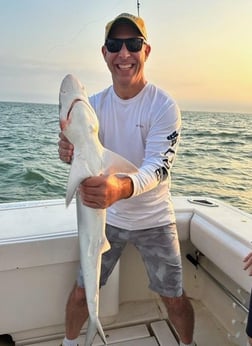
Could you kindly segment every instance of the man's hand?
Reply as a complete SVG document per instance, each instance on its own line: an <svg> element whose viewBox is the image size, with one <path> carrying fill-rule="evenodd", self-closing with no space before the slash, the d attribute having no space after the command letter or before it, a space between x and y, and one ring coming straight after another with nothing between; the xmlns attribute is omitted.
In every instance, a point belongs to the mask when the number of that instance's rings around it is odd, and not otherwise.
<svg viewBox="0 0 252 346"><path fill-rule="evenodd" d="M71 163L73 154L74 147L73 146L64 135L61 131L59 134L60 139L58 142L58 150L59 156L62 161L66 163Z"/></svg>
<svg viewBox="0 0 252 346"><path fill-rule="evenodd" d="M132 180L128 177L118 177L115 175L102 175L91 177L86 179L80 184L79 191L83 204L89 207L94 208L104 209L110 206L115 202L121 199L128 198L132 195L133 191L133 185Z"/></svg>
<svg viewBox="0 0 252 346"><path fill-rule="evenodd" d="M244 268L242 269L246 270L249 269L249 275L252 276L252 252L251 252L244 258L243 262L245 262Z"/></svg>

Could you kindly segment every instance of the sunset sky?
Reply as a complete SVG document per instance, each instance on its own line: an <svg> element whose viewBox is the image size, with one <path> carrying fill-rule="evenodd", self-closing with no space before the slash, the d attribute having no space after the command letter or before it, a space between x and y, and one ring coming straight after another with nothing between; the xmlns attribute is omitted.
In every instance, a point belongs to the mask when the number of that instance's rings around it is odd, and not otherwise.
<svg viewBox="0 0 252 346"><path fill-rule="evenodd" d="M146 64L146 75L147 79L165 89L174 96L183 110L227 111L252 113L252 0L140 0L140 14L145 20L152 50L151 55ZM73 73L82 81L90 94L97 92L111 84L111 77L103 60L100 50L104 40L104 28L106 23L122 12L129 12L137 15L137 1L125 0L90 1L78 0L0 0L0 44L0 101L16 101L58 104L59 87L62 79L68 73Z"/></svg>

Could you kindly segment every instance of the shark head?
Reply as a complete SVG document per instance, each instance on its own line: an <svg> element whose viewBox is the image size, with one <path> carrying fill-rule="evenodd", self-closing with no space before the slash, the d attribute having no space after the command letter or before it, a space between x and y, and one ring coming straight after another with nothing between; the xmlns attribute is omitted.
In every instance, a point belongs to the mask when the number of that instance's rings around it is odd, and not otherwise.
<svg viewBox="0 0 252 346"><path fill-rule="evenodd" d="M70 113L73 106L76 101L84 101L88 100L88 96L86 91L84 87L77 78L70 74L66 75L61 84L59 96L59 116L61 129L63 130L68 122Z"/></svg>
<svg viewBox="0 0 252 346"><path fill-rule="evenodd" d="M68 184L66 200L66 205L69 204L78 186L83 179L91 175L99 174L102 166L102 147L98 139L99 124L96 114L89 101L87 93L85 89L76 77L70 74L68 74L62 81L59 94L59 118L61 130L65 136L74 146L74 150ZM89 168L94 166L95 163L97 167L97 172ZM87 165L87 161L90 163Z"/></svg>

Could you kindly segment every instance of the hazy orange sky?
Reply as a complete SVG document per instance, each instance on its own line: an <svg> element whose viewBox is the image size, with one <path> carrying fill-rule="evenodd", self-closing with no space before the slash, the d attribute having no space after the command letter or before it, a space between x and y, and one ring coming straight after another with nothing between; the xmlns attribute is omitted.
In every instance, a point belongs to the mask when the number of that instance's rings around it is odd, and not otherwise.
<svg viewBox="0 0 252 346"><path fill-rule="evenodd" d="M180 0L176 1L162 0L141 0L140 5L140 14L145 20L152 49L151 55L146 64L146 73L147 79L165 89L173 95L183 110L227 111L252 113L252 0L233 0ZM58 103L58 92L61 81L66 73L73 73L81 80L91 94L111 85L111 78L100 52L100 48L104 39L104 28L106 23L122 12L129 12L137 15L137 1L124 0L114 1L46 0L0 0L0 21L1 39L0 62L0 101L15 101L51 103Z"/></svg>

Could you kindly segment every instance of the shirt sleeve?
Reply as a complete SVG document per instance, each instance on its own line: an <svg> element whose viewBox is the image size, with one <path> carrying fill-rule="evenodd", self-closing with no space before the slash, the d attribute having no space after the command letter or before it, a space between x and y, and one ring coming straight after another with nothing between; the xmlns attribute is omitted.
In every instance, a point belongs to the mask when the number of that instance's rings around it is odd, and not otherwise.
<svg viewBox="0 0 252 346"><path fill-rule="evenodd" d="M170 179L170 171L174 161L177 152L181 131L181 115L178 107L175 101L169 104L168 101L158 110L158 115L154 117L153 121L151 121L149 131L146 138L145 156L142 164L137 173L128 175L132 180L134 188L132 196L137 196L154 188L164 181L169 185Z"/></svg>

